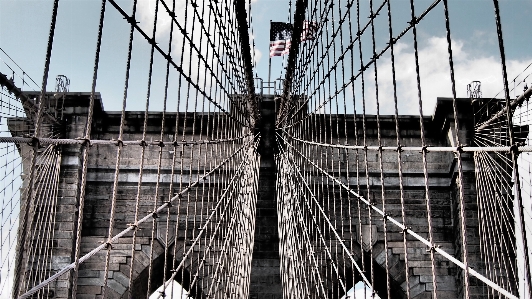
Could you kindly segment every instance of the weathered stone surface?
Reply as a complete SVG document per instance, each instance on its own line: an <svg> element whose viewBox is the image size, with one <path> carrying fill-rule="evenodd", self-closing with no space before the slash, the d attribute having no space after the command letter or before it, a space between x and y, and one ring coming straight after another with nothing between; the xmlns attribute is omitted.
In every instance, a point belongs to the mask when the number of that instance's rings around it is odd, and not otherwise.
<svg viewBox="0 0 532 299"><path fill-rule="evenodd" d="M119 232L135 221L136 202L140 218L147 215L176 192L176 187L194 181L239 147L238 143L225 148L198 146L159 147L150 143L160 138L160 113L150 113L148 121L147 141L142 178L139 169L142 146L130 145L123 148L119 165L114 231ZM165 229L165 223L155 222L157 233L152 242L152 221L140 225L134 246L131 232L114 245L110 255L109 274L106 292L109 298L127 298L131 283L133 298L146 296L150 263L153 267L151 292L161 284L164 270L168 273L171 267L164 268L164 260L178 263L183 255L182 244L190 244L192 234L198 234L190 227L205 222L222 191L217 183L228 179L228 174L215 174L199 185L211 191L208 199L189 193L173 205L171 228L177 227L177 239L171 238L166 251L160 230ZM343 200L343 215L337 213L336 218L344 239L354 239L353 253L359 263L373 259L377 269L376 292L385 299L385 263L388 259L388 273L392 280L392 298L405 298L405 290L409 288L411 298L431 298L433 286L431 258L426 246L407 235L408 270L406 271L403 235L397 232L397 228L388 226L387 242L388 250L384 250L384 229L381 216L371 215L372 233L368 230L370 219L365 209L359 223L357 205L347 206ZM282 298L276 193L276 170L274 158L273 124L274 117L271 98L265 98L262 104L263 112L261 156L250 286L250 298ZM385 200L388 215L397 219L401 218L402 211L397 152L384 152L382 156L384 180L380 177L378 152L370 151L366 154L348 155L336 150L324 150L322 154L328 161L322 168L331 171L346 171L343 181L378 204ZM117 145L93 145L89 150L87 181L81 234L81 255L105 242L108 233L117 151ZM462 260L459 228L456 159L452 153L429 152L427 156L428 184L433 220L434 242L450 254ZM54 257L52 268L57 270L73 262L77 227L81 172L81 145L63 146L53 253ZM424 238L428 238L425 184L421 153L404 151L401 155L403 175L403 191L406 225ZM471 267L481 272L484 266L480 258L474 168L471 155L463 154L463 161L468 247ZM432 146L454 146L450 100L440 99L434 117L423 118L427 133L427 143ZM106 255L104 250L80 265L77 298L101 298ZM435 255L436 280L439 298L463 298L463 275L461 270L441 256ZM87 113L87 94L81 94L65 104L65 123L63 137L72 139L82 137ZM115 112L104 112L97 102L92 139L112 140L117 138L121 114ZM402 146L420 146L419 117L401 116L399 120ZM143 112L127 112L123 140L142 140ZM394 117L381 115L382 144L386 146L396 146ZM199 139L201 131L208 128L192 127L192 114L179 113L183 120L178 130L188 139ZM459 132L464 145L472 141L472 124L466 120L470 117L470 108L464 100L460 105L463 128ZM56 298L69 298L73 274L67 273L53 286ZM367 145L377 145L376 117L367 116L366 125ZM196 258L176 278L186 286L200 266ZM168 113L163 134L166 142L172 140L177 113ZM231 236L230 241L234 254L248 254L238 236ZM360 116L347 115L348 129L357 125L359 135L363 134ZM471 282L471 298L483 298L482 284ZM209 248L213 254L224 251L224 240L218 240ZM334 256L351 274L355 271L343 255ZM217 260L210 257L201 265L207 271L215 269ZM212 277L200 277L201 289L213 283ZM341 203L346 194L338 191L330 196ZM208 247L203 243L194 248L193 252L204 252ZM317 258L326 261L323 249L316 248ZM227 222L222 222L223 235L230 234ZM336 247L334 237L327 232L326 237ZM328 287L339 288L338 281L331 281ZM161 158L161 172L157 174L159 154ZM172 175L172 167L184 175ZM360 224L363 228L362 238L357 234ZM30 146L22 145L20 151L28 151ZM177 162L173 164L172 157L177 150ZM321 268L324 278L331 275ZM137 186L141 178L142 184L137 195ZM231 259L221 261L231 266ZM349 138L349 144L355 144L354 138ZM169 185L173 180L174 186L172 192ZM380 193L384 184L384 199ZM206 240L212 231L206 230Z"/></svg>

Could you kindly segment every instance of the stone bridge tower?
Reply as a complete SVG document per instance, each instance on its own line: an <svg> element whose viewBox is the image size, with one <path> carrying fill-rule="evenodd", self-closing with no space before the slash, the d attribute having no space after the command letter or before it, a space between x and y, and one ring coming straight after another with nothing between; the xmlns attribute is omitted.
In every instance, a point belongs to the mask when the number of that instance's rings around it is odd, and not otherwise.
<svg viewBox="0 0 532 299"><path fill-rule="evenodd" d="M61 145L61 155L56 222L54 228L55 240L53 246L52 274L73 262L76 241L77 219L82 216L81 254L88 253L106 241L115 169L116 144L92 144L87 174L83 215L76 214L79 204L81 172L80 144ZM138 230L134 251L136 262L131 266L131 235L126 235L117 243L112 245L106 294L110 298L126 298L129 290L134 298L140 298L148 292L154 292L163 282L166 260L180 261L183 247L195 233L190 227L192 222L207 219L212 203L191 193L188 204L180 204L181 211L188 211L187 217L176 213L156 215L154 235L150 229ZM181 162L176 165L172 160L174 147L164 147L159 153L160 113L151 112L147 121L147 148L156 149L146 151L140 192L137 192L139 176L139 144L128 144L124 147L118 175L118 208L115 221L115 231L119 232L135 221L135 215L147 215L152 212L154 203L163 203L170 192L171 184L187 184L195 179L208 161L199 147L183 146L179 155ZM279 226L283 213L276 199L275 188L291 188L291 183L275 181L283 167L275 164L274 156L280 149L275 149L275 99L265 94L261 101L262 120L259 129L263 138L257 150L261 156L256 204L250 290L250 298L282 299L282 289L280 268L285 260L279 255L287 255L286 248L279 249ZM386 298L385 259L387 254L393 298L406 298L406 288L410 290L410 298L431 298L432 285L430 253L424 245L407 236L409 268L406 272L402 233L387 234L388 250L384 248L384 230L376 214L370 222L366 209L359 210L353 199L353 205L344 207L343 214L335 216L336 220L348 222L348 215L362 214L361 225L349 228L345 223L342 238L357 240L352 244L353 256L359 266L374 264L375 290L381 298ZM331 151L329 156L341 165L346 184L373 199L381 196L380 185L385 185L389 215L401 216L401 190L404 197L408 226L425 238L428 234L425 213L425 183L419 153L407 153L402 156L402 191L397 173L397 152L384 153L384 182L379 177L376 151L367 154L368 169L367 180L355 172L364 170L364 160ZM435 239L438 246L452 256L461 257L457 191L457 167L455 155L449 152L431 152L428 156L428 188L431 197ZM478 213L475 185L475 169L472 155L462 155L467 219L469 266L482 273L484 268L479 252ZM82 138L88 110L89 94L70 92L62 99L62 123L58 130L62 139ZM434 115L423 118L427 133L427 143L433 146L454 146L452 99L439 98ZM80 265L77 280L77 298L100 298L106 260L103 250ZM461 271L446 259L436 255L436 268L440 298L464 298ZM99 95L96 103L91 140L112 140L117 137L121 114L104 110ZM210 270L214 264L191 261L175 278L195 298L206 298L206 287L214 283L209 276L192 276L199 266ZM166 113L165 141L171 140L175 122L183 136L197 135L208 127L194 127L191 113ZM399 116L399 124L404 146L419 146L419 117ZM471 145L473 130L472 108L469 100L459 100L461 140ZM127 112L124 133L128 140L141 140L144 112ZM72 272L67 272L49 287L48 298L70 298L73 281ZM395 125L393 116L380 116L384 145L393 145L395 141ZM360 279L348 258L339 251L331 253L345 264L344 279L353 283L343 286L350 290ZM320 270L330 298L341 298L340 286L324 268ZM366 115L368 145L376 141L376 118ZM10 119L10 130L17 133L31 128L31 123L23 119ZM471 298L484 298L484 288L471 277ZM363 120L357 115L347 115L345 120L349 129ZM184 175L172 177L172 167L184 167L190 167ZM204 186L212 189L213 197L221 193L215 181ZM179 228L167 236L164 228L168 223ZM141 205L137 212L133 203L138 193ZM20 153L31 150L31 145L20 145ZM207 245L194 246L194 251L206 250ZM162 169L158 172L156 160L161 158ZM157 184L160 191L156 198L153 190ZM313 244L315 252L322 250L319 244ZM242 238L232 240L237 248ZM334 196L349 196L344 191ZM216 245L209 250L220 250ZM26 271L37 271L30 266ZM21 281L25 274L20 271ZM216 285L221 289L228 286Z"/></svg>

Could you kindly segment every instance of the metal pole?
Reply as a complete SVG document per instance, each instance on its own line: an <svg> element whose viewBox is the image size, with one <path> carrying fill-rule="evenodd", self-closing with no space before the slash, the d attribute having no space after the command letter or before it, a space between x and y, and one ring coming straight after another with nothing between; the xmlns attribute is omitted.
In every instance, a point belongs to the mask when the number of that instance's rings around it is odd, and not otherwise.
<svg viewBox="0 0 532 299"><path fill-rule="evenodd" d="M268 80L268 87L269 85L269 84L271 76L271 54L269 54L269 65ZM271 31L271 24L272 20L270 20L270 33ZM271 47L272 46L269 46L269 52ZM270 44L271 42L271 37L270 39Z"/></svg>

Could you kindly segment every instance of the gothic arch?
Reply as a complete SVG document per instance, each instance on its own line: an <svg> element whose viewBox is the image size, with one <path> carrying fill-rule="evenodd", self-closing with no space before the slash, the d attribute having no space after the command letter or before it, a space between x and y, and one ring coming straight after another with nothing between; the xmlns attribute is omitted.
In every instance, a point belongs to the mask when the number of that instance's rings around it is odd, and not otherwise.
<svg viewBox="0 0 532 299"><path fill-rule="evenodd" d="M147 293L152 294L163 284L164 268L164 252L154 259L152 263L152 273L151 277L150 290L148 290L149 266L144 268L134 279L132 286L133 286L133 290L131 292L131 298L143 298ZM204 298L202 291L198 288L194 288L190 289L191 277L191 272L187 269L181 269L175 276L174 280L178 283L194 298ZM174 273L171 272L173 257L173 255L168 255L166 268L167 278ZM121 299L127 299L129 292L127 291L122 295ZM175 264L179 264L179 259Z"/></svg>

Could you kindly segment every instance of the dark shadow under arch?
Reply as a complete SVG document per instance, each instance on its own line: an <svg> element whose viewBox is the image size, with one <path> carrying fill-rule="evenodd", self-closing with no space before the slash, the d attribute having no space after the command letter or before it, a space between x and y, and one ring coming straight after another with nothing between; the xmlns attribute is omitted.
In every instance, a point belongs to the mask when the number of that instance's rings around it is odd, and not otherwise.
<svg viewBox="0 0 532 299"><path fill-rule="evenodd" d="M402 282L398 282L392 277L390 277L390 298L388 298L387 293L386 270L373 259L373 270L374 276L373 287L378 296L382 299L406 299L406 294L400 286ZM342 278L346 285L346 290L348 291L355 286L358 282L362 281L362 277L356 269L346 268L346 272L345 277ZM329 298L339 299L347 294L340 292L340 296L336 290L341 289L339 282L332 282L333 286L332 290L328 293ZM364 260L365 268L364 275L371 281L370 277L371 277L370 269L371 257L369 252L364 252ZM362 269L362 258L357 261L358 266Z"/></svg>
<svg viewBox="0 0 532 299"><path fill-rule="evenodd" d="M132 286L132 290L130 298L126 297L130 293L126 290L121 299L146 298L146 294L148 294L148 289L149 267L147 266L137 277L133 282ZM157 290L163 283L164 269L164 254L162 254L154 259L152 265L152 273L149 294L151 294ZM180 284L189 294L190 297L197 299L201 299L205 297L202 293L201 289L197 287L190 288L191 280L191 273L186 269L181 269L175 276L174 280ZM167 275L167 279L171 276L173 272L171 272L172 268L173 255L169 255L167 259L166 271ZM177 265L181 261L176 261Z"/></svg>

